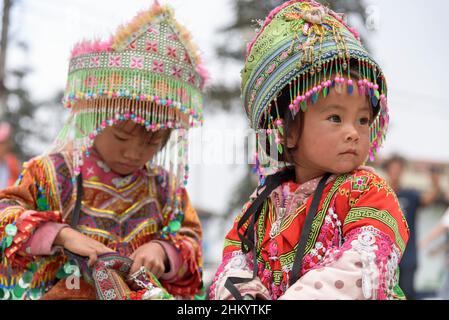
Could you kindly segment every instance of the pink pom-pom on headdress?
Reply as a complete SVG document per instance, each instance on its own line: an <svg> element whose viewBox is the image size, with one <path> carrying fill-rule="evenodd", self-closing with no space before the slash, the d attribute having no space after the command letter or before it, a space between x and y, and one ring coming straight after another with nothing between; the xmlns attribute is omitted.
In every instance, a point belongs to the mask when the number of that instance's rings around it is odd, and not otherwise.
<svg viewBox="0 0 449 320"><path fill-rule="evenodd" d="M75 58L78 56L87 54L92 53L107 52L112 51L112 37L107 41L98 40L94 41L90 41L88 40L77 43L73 48L71 52L71 59Z"/></svg>
<svg viewBox="0 0 449 320"><path fill-rule="evenodd" d="M204 65L200 64L196 66L196 70L199 75L200 75L201 79L201 88L202 90L210 79L210 74L207 70Z"/></svg>

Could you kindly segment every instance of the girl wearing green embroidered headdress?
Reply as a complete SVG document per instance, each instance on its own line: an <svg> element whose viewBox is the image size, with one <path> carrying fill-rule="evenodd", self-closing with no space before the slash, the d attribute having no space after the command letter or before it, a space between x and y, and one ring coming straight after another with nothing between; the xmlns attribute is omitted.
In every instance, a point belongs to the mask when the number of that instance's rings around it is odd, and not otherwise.
<svg viewBox="0 0 449 320"><path fill-rule="evenodd" d="M202 124L203 87L206 78L198 53L187 31L178 24L171 9L161 6L156 2L149 10L139 13L130 23L123 27L107 42L82 42L74 48L70 61L68 79L64 99L65 106L70 109L70 114L50 153L35 158L26 163L16 186L0 191L0 299L133 299L200 298L204 295L202 286L201 227L195 210L191 205L185 187L188 177L188 150L187 129Z"/></svg>
<svg viewBox="0 0 449 320"><path fill-rule="evenodd" d="M248 46L248 52L242 75L242 95L247 116L252 127L256 131L258 151L257 168L261 178L259 186L236 219L233 227L226 237L222 260L211 289L211 299L402 299L404 295L398 286L398 265L407 243L409 231L394 192L371 168L364 166L366 161L375 157L384 139L388 123L387 90L385 77L381 69L361 44L358 34L343 21L342 16L314 1L297 0L284 3L269 14L256 37Z"/></svg>

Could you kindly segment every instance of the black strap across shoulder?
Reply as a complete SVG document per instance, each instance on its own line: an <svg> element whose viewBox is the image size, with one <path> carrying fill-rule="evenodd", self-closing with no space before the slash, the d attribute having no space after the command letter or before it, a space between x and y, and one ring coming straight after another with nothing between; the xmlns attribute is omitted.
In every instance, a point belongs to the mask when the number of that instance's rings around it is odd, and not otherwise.
<svg viewBox="0 0 449 320"><path fill-rule="evenodd" d="M82 178L82 174L80 173L77 177L77 183L76 188L77 186L77 192L75 205L71 220L71 226L72 228L76 228L79 222L80 212L82 203L83 191Z"/></svg>
<svg viewBox="0 0 449 320"><path fill-rule="evenodd" d="M321 179L314 193L314 196L309 210L302 230L300 239L297 250L295 255L295 259L293 264L291 273L291 277L289 281L289 286L291 286L298 280L299 276L302 266L302 260L304 256L305 252L305 248L310 234L312 223L318 211L319 204L327 181L331 175L328 173Z"/></svg>
<svg viewBox="0 0 449 320"><path fill-rule="evenodd" d="M268 176L264 185L260 186L257 190L257 197L243 215L239 221L237 225L237 232L240 240L242 244L242 251L247 254L252 248L254 244L254 233L250 232L248 235L248 231L255 230L249 227L254 224L257 219L260 213L260 208L263 203L273 190L283 183L294 179L294 174L295 174L293 169L287 169L273 175ZM240 229L252 218L253 218L250 222L251 225L247 228L243 234L240 233ZM263 189L261 193L259 193L261 189Z"/></svg>
<svg viewBox="0 0 449 320"><path fill-rule="evenodd" d="M78 226L81 208L82 204L83 192L82 178L82 174L80 173L77 177L76 183L76 187L77 189L75 204L71 219L70 225L74 230ZM65 248L64 252L66 255L80 263L85 260L86 260L86 257L83 257L76 254L66 249Z"/></svg>
<svg viewBox="0 0 449 320"><path fill-rule="evenodd" d="M259 192L264 186L259 187L257 191L258 196L242 216L237 225L237 233L242 244L242 252L246 254L251 251L253 252L253 274L252 278L231 277L227 278L224 285L230 292L236 300L243 300L242 295L236 287L237 284L246 283L257 277L258 268L257 257L257 253L255 241L255 226L258 220L260 213L260 208L263 203L271 193L275 189L283 183L294 179L294 168L289 168L278 173L267 177L264 190L259 195ZM308 212L296 253L292 269L292 276L290 280L290 285L297 281L302 263L302 259L314 216L315 217L322 194L326 183L331 174L327 173L321 180L314 194L311 206ZM244 233L240 234L240 230L250 219L250 222Z"/></svg>

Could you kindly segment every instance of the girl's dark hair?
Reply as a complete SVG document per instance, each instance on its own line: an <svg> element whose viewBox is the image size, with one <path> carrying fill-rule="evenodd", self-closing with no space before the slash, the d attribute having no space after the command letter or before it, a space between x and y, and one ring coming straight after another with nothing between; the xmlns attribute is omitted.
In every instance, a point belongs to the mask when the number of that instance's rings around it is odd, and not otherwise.
<svg viewBox="0 0 449 320"><path fill-rule="evenodd" d="M284 135L282 141L284 148L284 152L278 155L280 161L294 164L294 159L292 153L296 148L296 146L293 148L288 148L287 143L287 139L289 131L292 125L296 125L299 126L299 133L298 138L296 142L298 142L302 134L304 126L304 112L300 109L294 118L288 107L290 104L290 99L289 88L287 87L282 90L280 97L278 99L278 104L281 108L283 113L281 116L284 121Z"/></svg>
<svg viewBox="0 0 449 320"><path fill-rule="evenodd" d="M124 128L126 121L122 121L124 122L120 122L117 126L119 129L124 131L128 133L130 133L135 130L140 130L144 131L148 134L150 135L150 139L152 139L154 135L157 131L153 132L146 130L144 126L143 125L139 125L137 124L133 127L131 132L127 132ZM169 140L173 131L173 129L165 129L167 130L167 134L165 135L160 147L159 150L161 150L165 147Z"/></svg>
<svg viewBox="0 0 449 320"><path fill-rule="evenodd" d="M288 107L290 104L290 98L289 87L287 86L281 91L276 100L276 104L278 105L279 117L283 120L284 126L284 130L282 138L283 151L281 154L274 146L270 144L270 139L269 141L268 135L265 135L265 145L264 145L266 154L278 161L281 162L293 163L293 158L290 153L295 149L293 148L287 148L287 139L288 133L290 129L293 124L298 121L297 125L301 126L300 127L300 134L298 137L298 141L301 135L303 126L304 112L300 111L296 114L294 118ZM272 111L272 115L275 120L277 117L277 113ZM274 145L274 136L272 133L271 139Z"/></svg>

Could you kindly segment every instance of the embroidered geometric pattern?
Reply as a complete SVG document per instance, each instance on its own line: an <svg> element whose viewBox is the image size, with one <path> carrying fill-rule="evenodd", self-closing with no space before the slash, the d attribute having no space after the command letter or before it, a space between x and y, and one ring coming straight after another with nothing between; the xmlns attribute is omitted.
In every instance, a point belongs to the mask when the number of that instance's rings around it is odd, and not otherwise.
<svg viewBox="0 0 449 320"><path fill-rule="evenodd" d="M355 179L352 185L352 189L355 190L361 191L362 192L364 191L366 187L366 183L368 179L366 176L360 176Z"/></svg>
<svg viewBox="0 0 449 320"><path fill-rule="evenodd" d="M310 234L305 249L304 254L307 255L314 246L319 233L320 229L323 224L329 205L333 196L340 186L342 184L346 181L348 175L340 175L336 180L332 188L326 197L321 208L314 219L312 223Z"/></svg>
<svg viewBox="0 0 449 320"><path fill-rule="evenodd" d="M312 270L326 268L325 261L331 256L337 259L348 244L348 237L352 232L356 232L360 227L373 226L385 235L385 241L389 241L396 249L400 258L400 251L404 249L408 236L402 213L395 197L390 194L386 195L389 190L383 186L387 185L379 176L364 169L360 169L355 172L337 177L334 181L326 185L318 212L312 223L312 227L302 262L301 276L305 275ZM286 222L289 215L281 222L281 232L277 233L275 237L270 237L270 230L276 220L276 212L285 206L290 213L289 202L281 202L293 196L298 186L283 184L272 192L279 194L285 192L279 199L280 203L276 203L276 197L270 196L263 205L257 225L257 253L258 271L257 276L268 291L270 298L276 300L286 293L291 273L296 251L301 240L300 235L305 222L305 213L310 210L311 201L306 201L305 206L290 215L296 215L291 224ZM233 268L228 263L226 257L237 252L241 253L241 242L237 232L237 224L242 215L236 219L233 227L226 237L224 252L224 259L215 278L226 277L226 272L232 272ZM375 266L381 268L390 259L386 256L380 260L380 252L376 251ZM387 285L386 281L392 277L384 277L382 272L380 277L375 279L384 289ZM246 262L252 264L252 254L246 254ZM354 208L355 199L361 208ZM390 294L380 295L381 299ZM245 226L238 231L247 230Z"/></svg>
<svg viewBox="0 0 449 320"><path fill-rule="evenodd" d="M383 223L389 227L393 231L395 235L395 240L401 251L404 252L405 248L405 243L400 235L397 221L393 218L389 212L385 210L378 210L374 208L362 207L352 208L348 213L344 222L344 225L362 220L363 219L368 218L377 220Z"/></svg>

